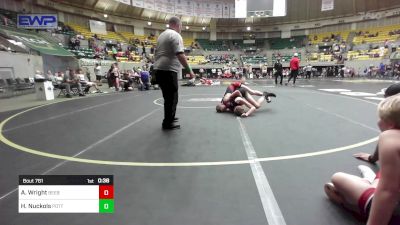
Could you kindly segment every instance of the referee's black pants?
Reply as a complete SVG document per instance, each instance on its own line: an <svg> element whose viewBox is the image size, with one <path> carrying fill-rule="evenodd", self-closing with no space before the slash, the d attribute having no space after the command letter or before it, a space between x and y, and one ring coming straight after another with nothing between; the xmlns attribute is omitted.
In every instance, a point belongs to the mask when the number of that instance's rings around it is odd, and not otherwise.
<svg viewBox="0 0 400 225"><path fill-rule="evenodd" d="M282 72L277 71L277 73L276 71L274 75L275 77L275 82L276 86L278 82L278 77L280 77L280 84L282 85L283 80L283 76Z"/></svg>
<svg viewBox="0 0 400 225"><path fill-rule="evenodd" d="M159 85L161 89L163 95L164 101L164 115L163 126L167 126L172 124L175 117L177 105L178 103L178 86L177 73L172 71L166 71L159 70L155 71L156 81Z"/></svg>
<svg viewBox="0 0 400 225"><path fill-rule="evenodd" d="M311 71L307 71L306 74L306 79L311 79Z"/></svg>

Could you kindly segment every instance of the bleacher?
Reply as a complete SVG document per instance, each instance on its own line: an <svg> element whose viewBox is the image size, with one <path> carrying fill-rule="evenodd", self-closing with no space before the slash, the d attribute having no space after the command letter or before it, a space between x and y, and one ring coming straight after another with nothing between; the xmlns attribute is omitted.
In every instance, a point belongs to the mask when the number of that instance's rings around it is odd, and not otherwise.
<svg viewBox="0 0 400 225"><path fill-rule="evenodd" d="M310 43L314 45L329 42L338 42L337 37L340 36L340 40L339 42L343 41L347 41L348 38L351 31L347 30L348 31L345 31L327 32L315 34L310 34L308 37ZM336 35L334 39L332 39L332 34Z"/></svg>
<svg viewBox="0 0 400 225"><path fill-rule="evenodd" d="M213 54L205 57L207 62L207 63L214 64L238 64L238 60L234 54L223 54L213 55Z"/></svg>
<svg viewBox="0 0 400 225"><path fill-rule="evenodd" d="M75 32L81 34L85 39L89 39L95 35L95 33L90 32L90 30L86 27L80 26L82 25L68 23L67 25L72 28ZM100 34L96 34L99 39L108 40L114 40L123 43L127 43L127 39L126 41L123 37L116 33L108 30L106 35Z"/></svg>
<svg viewBox="0 0 400 225"><path fill-rule="evenodd" d="M126 62L131 61L129 62L134 62L138 63L142 61L142 59L143 59L141 55L136 55L135 53L131 53L130 56L130 60L128 57L124 52L118 52L116 58L115 58L117 62ZM112 53L107 54L112 61Z"/></svg>
<svg viewBox="0 0 400 225"><path fill-rule="evenodd" d="M205 39L197 39L197 41L204 50L209 51L226 51L228 50L229 44L226 40L225 44L223 40L212 41Z"/></svg>
<svg viewBox="0 0 400 225"><path fill-rule="evenodd" d="M133 62L141 62L143 58L142 57L139 53L139 55L134 53L135 52L130 52L130 54L128 57L125 52L119 51L116 55L116 60L119 62L125 62L129 61L129 57ZM110 50L105 54L111 59L113 58L113 54L111 50Z"/></svg>
<svg viewBox="0 0 400 225"><path fill-rule="evenodd" d="M135 35L134 33L130 32L119 32L120 35L127 40L129 41L127 42L131 42L136 39L137 39L141 42L139 43L145 43L147 39L147 43L146 47L150 47L151 45L156 44L157 38L158 37L155 37L151 39L148 38L148 36L142 35Z"/></svg>
<svg viewBox="0 0 400 225"><path fill-rule="evenodd" d="M256 56L241 56L241 61L242 59L243 64L263 64L267 63L267 57L259 55L254 55Z"/></svg>
<svg viewBox="0 0 400 225"><path fill-rule="evenodd" d="M73 36L77 34L73 31L73 29L72 31L70 27L66 25L62 22L58 21L58 26L61 27L61 30L56 30L56 33L63 34L69 36ZM68 29L65 29L66 28Z"/></svg>
<svg viewBox="0 0 400 225"><path fill-rule="evenodd" d="M57 31L57 33L64 34L64 35L73 36L77 34L73 31Z"/></svg>
<svg viewBox="0 0 400 225"><path fill-rule="evenodd" d="M278 57L281 59L281 62L291 62L289 61L293 58L293 54L280 54L280 56L276 55L278 54L273 54L272 57L272 63L275 63L277 61ZM298 53L298 57L301 61L302 60L302 56L301 53Z"/></svg>
<svg viewBox="0 0 400 225"><path fill-rule="evenodd" d="M367 50L349 51L347 54L347 58L350 60L379 60L381 59L388 54L388 49L384 49L382 53L381 49L374 49L372 50Z"/></svg>
<svg viewBox="0 0 400 225"><path fill-rule="evenodd" d="M243 50L252 48L254 50L263 48L265 43L265 39L255 39L255 43L253 44L246 44L243 39L233 39L235 40L231 40L233 45L236 48L234 49L239 49ZM230 41L228 40L225 42L227 43Z"/></svg>
<svg viewBox="0 0 400 225"><path fill-rule="evenodd" d="M235 40L231 40L233 46L235 50L240 49L245 49L249 46L248 44L244 44L243 41L244 40L237 39L233 39ZM226 41L226 43L229 43L229 41Z"/></svg>
<svg viewBox="0 0 400 225"><path fill-rule="evenodd" d="M191 38L183 38L184 46L186 48L190 47L192 44L193 43L195 43L195 40Z"/></svg>
<svg viewBox="0 0 400 225"><path fill-rule="evenodd" d="M332 54L316 53L311 53L310 58L309 56L309 61L314 62L329 62L334 61L334 56Z"/></svg>
<svg viewBox="0 0 400 225"><path fill-rule="evenodd" d="M64 48L66 49L70 52L74 54L78 59L83 58L90 58L90 59L94 58L94 51L92 49L86 48L88 49L84 48L81 48L78 50L73 49L69 48Z"/></svg>
<svg viewBox="0 0 400 225"><path fill-rule="evenodd" d="M400 29L400 25L391 25L389 26L385 26L379 27L369 28L358 30L356 31L356 35L353 41L354 44L371 43L385 42L386 40L391 41L395 41L400 38L400 34L393 35L389 35L389 32ZM378 36L374 37L369 37L369 35L375 35L378 34ZM362 35L358 35L361 31Z"/></svg>
<svg viewBox="0 0 400 225"><path fill-rule="evenodd" d="M197 65L206 64L207 62L205 57L203 56L187 56L187 60L190 65Z"/></svg>
<svg viewBox="0 0 400 225"><path fill-rule="evenodd" d="M265 46L266 40L264 39L256 39L256 43L255 44L257 48L263 48Z"/></svg>
<svg viewBox="0 0 400 225"><path fill-rule="evenodd" d="M85 39L89 39L89 38L93 37L94 34L90 32L91 31L87 28L83 27L79 25L73 24L68 24L70 23L66 24L64 25L66 25L73 29L76 33L80 33Z"/></svg>
<svg viewBox="0 0 400 225"><path fill-rule="evenodd" d="M299 48L303 47L304 38L306 37L302 36L296 36L298 37L286 38L275 38L269 39L271 49L279 50L277 49L286 49Z"/></svg>
<svg viewBox="0 0 400 225"><path fill-rule="evenodd" d="M142 56L141 55L137 55L134 53L132 51L130 56L133 62L140 62L142 60Z"/></svg>
<svg viewBox="0 0 400 225"><path fill-rule="evenodd" d="M134 41L136 39L140 41L140 43L145 43L147 40L147 44L146 47L150 47L157 44L157 37L149 38L149 36L143 35L137 35L130 32L121 32L117 33L119 34L124 38L130 42ZM186 38L183 39L183 40L185 48L190 47L193 42L194 44L194 39Z"/></svg>

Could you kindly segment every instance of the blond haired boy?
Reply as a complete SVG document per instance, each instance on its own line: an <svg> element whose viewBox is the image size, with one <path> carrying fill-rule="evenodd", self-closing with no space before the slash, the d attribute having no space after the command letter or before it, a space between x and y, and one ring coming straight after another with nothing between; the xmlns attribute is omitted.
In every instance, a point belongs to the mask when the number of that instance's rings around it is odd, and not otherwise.
<svg viewBox="0 0 400 225"><path fill-rule="evenodd" d="M325 184L324 188L329 199L336 203L343 205L344 207L358 212L368 220L367 225L377 225L400 224L400 217L392 214L399 203L400 197L400 117L400 94L398 94L383 100L378 106L378 113L379 117L378 126L382 132L379 137L379 148L380 170L372 184L366 180L356 176L340 172L333 175L330 183Z"/></svg>

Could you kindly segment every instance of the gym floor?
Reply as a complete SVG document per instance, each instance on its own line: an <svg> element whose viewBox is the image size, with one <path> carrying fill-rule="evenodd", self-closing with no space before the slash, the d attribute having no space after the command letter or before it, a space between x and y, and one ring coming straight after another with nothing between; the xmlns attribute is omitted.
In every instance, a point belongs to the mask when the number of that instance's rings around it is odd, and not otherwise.
<svg viewBox="0 0 400 225"><path fill-rule="evenodd" d="M180 87L178 115L182 129L172 131L162 131L161 124L163 113L161 91L116 93L87 98L80 98L37 107L1 112L0 175L0 212L1 224L9 225L78 224L199 225L231 225L290 224L294 225L325 224L335 225L362 224L346 211L330 202L325 195L323 187L333 173L340 171L359 175L357 165L366 164L351 157L356 152L373 152L378 134L376 107L382 97L379 92L390 85L392 81L356 80L299 80L296 87L272 85L271 80L257 80L249 82L250 87L257 90L274 92L278 96L270 104L266 103L249 118L240 118L228 113L215 113L215 106L224 93L226 86L196 87ZM114 175L115 203L115 214L18 214L18 176L23 174L72 175Z"/></svg>

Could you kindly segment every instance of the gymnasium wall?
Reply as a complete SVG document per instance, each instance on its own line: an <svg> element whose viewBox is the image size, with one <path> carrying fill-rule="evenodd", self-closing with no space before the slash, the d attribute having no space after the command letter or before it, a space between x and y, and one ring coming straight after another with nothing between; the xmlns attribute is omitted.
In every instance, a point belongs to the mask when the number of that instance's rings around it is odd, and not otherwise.
<svg viewBox="0 0 400 225"><path fill-rule="evenodd" d="M48 70L51 70L53 74L56 72L64 72L66 69L68 67L72 69L77 69L78 67L78 60L72 57L61 57L57 56L43 55L43 68L46 73L47 73Z"/></svg>
<svg viewBox="0 0 400 225"><path fill-rule="evenodd" d="M3 60L0 60L0 68L10 68L12 69L14 74L14 78L22 78L33 77L35 73L36 69L42 71L43 69L43 60L41 56L32 55L16 53L2 52L0 52L0 58Z"/></svg>

